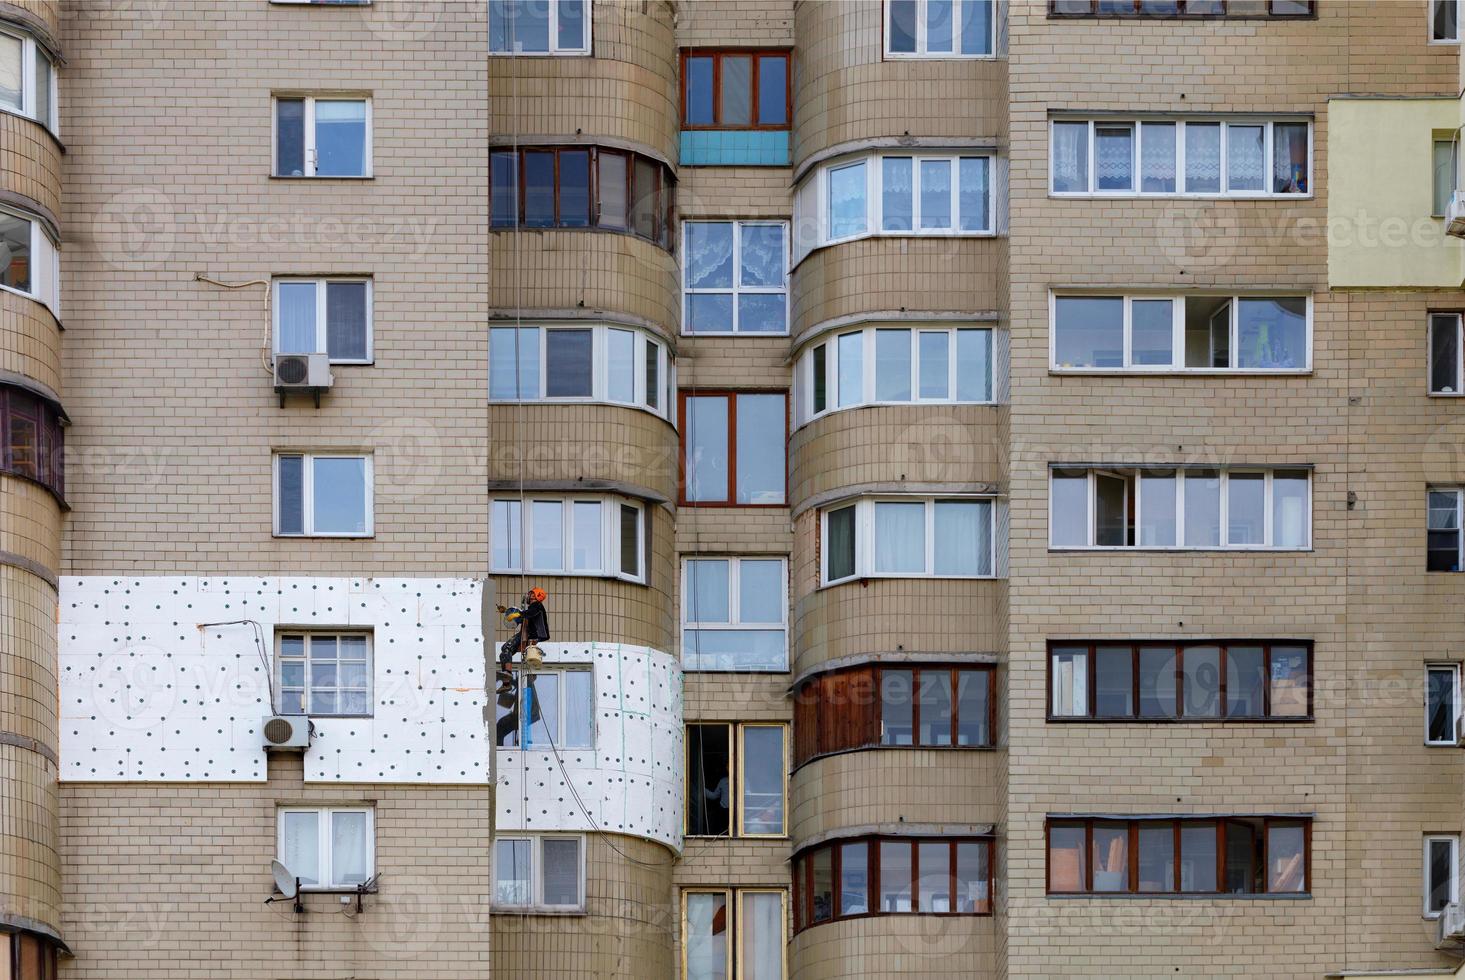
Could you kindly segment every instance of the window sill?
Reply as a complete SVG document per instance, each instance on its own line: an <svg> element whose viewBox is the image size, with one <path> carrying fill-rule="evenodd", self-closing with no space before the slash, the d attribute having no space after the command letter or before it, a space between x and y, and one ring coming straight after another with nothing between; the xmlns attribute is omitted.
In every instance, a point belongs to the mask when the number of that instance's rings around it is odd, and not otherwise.
<svg viewBox="0 0 1465 980"><path fill-rule="evenodd" d="M271 537L283 540L319 540L323 539L330 540L336 539L343 540L369 540L375 537L374 532L347 534L294 534L273 532Z"/></svg>
<svg viewBox="0 0 1465 980"><path fill-rule="evenodd" d="M1315 373L1313 368L1188 368L1165 367L1145 368L1136 367L1120 368L1099 368L1050 366L1049 374L1055 376L1077 376L1094 377L1111 376L1134 377L1182 377L1187 376L1210 377L1307 377Z"/></svg>
<svg viewBox="0 0 1465 980"><path fill-rule="evenodd" d="M1097 546L1051 545L1047 548L1050 553L1140 553L1148 554L1167 553L1246 554L1302 554L1315 552L1313 547L1238 546Z"/></svg>
<svg viewBox="0 0 1465 980"><path fill-rule="evenodd" d="M1177 893L1155 892L1092 892L1088 893L1048 892L1045 896L1050 899L1072 900L1077 899L1117 900L1206 901L1310 901L1313 897L1312 892L1278 893Z"/></svg>
<svg viewBox="0 0 1465 980"><path fill-rule="evenodd" d="M1177 200L1258 201L1306 201L1315 200L1314 193L1298 194L1286 194L1255 192L1217 193L1149 193L1114 191L1088 192L1056 192L1050 190L1047 196L1049 200Z"/></svg>
<svg viewBox="0 0 1465 980"><path fill-rule="evenodd" d="M883 54L883 60L890 61L996 61L999 57L994 53L985 53L973 54L938 52L934 53L894 52L886 50Z"/></svg>
<svg viewBox="0 0 1465 980"><path fill-rule="evenodd" d="M28 121L44 130L59 150L64 153L65 149L58 136L48 124L22 112L6 107L0 107L0 113L16 117Z"/></svg>
<svg viewBox="0 0 1465 980"><path fill-rule="evenodd" d="M775 667L753 667L744 669L734 668L702 668L690 667L683 665L682 670L684 674L718 675L729 676L762 675L776 676L789 674L790 670L787 666L781 668Z"/></svg>
<svg viewBox="0 0 1465 980"><path fill-rule="evenodd" d="M892 580L928 580L951 581L1000 581L1000 577L993 575L935 575L916 573L908 574L870 574L821 583L817 591L853 584L868 585L871 581ZM1113 548L1114 549L1087 549L1090 550L1137 550Z"/></svg>
<svg viewBox="0 0 1465 980"><path fill-rule="evenodd" d="M340 181L357 182L374 180L375 174L357 175L298 175L291 175L271 174L268 179L272 180L294 182L311 182ZM327 6L327 4L301 4L301 6Z"/></svg>
<svg viewBox="0 0 1465 980"><path fill-rule="evenodd" d="M549 52L527 52L489 51L487 55L491 58L534 58L541 59L564 58L586 58L591 57L592 53L589 49L581 51Z"/></svg>
<svg viewBox="0 0 1465 980"><path fill-rule="evenodd" d="M1238 717L1234 718L1211 717L1145 718L1118 718L1079 716L1061 716L1047 715L1046 723L1065 725L1117 725L1121 724L1136 725L1212 725L1230 727L1245 725L1286 725L1315 723L1315 716Z"/></svg>
<svg viewBox="0 0 1465 980"><path fill-rule="evenodd" d="M690 338L755 338L759 337L780 338L786 338L791 335L787 330L779 332L767 331L691 331L681 330L678 336Z"/></svg>
<svg viewBox="0 0 1465 980"><path fill-rule="evenodd" d="M492 915L506 915L528 917L534 916L547 917L560 917L567 918L588 916L588 912L584 908L568 909L515 906L507 906L492 904L491 909Z"/></svg>
<svg viewBox="0 0 1465 980"><path fill-rule="evenodd" d="M1459 392L1440 392L1430 391L1426 396L1430 398L1441 399L1456 399L1465 398L1465 391Z"/></svg>
<svg viewBox="0 0 1465 980"><path fill-rule="evenodd" d="M498 576L510 576L531 575L543 577L587 579L599 579L643 586L648 585L644 579L632 578L611 573L558 570L514 569L491 568L488 574Z"/></svg>

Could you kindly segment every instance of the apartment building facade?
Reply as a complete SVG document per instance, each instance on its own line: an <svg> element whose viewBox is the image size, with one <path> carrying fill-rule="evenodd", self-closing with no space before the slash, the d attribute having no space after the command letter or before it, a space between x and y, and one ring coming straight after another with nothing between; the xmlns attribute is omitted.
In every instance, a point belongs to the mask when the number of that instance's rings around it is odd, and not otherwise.
<svg viewBox="0 0 1465 980"><path fill-rule="evenodd" d="M1465 480L1451 398L1465 389L1458 157L1462 78L1457 0L1362 4L1335 0L319 0L0 0L0 435L0 679L0 976L641 977L1452 975L1460 961L1461 659L1452 642ZM547 590L551 638L500 670L501 615L533 586Z"/></svg>

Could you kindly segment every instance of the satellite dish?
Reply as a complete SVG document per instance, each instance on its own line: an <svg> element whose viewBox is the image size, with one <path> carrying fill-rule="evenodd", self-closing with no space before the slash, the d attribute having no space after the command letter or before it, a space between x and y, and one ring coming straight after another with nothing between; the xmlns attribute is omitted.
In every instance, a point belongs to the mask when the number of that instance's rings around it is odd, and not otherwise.
<svg viewBox="0 0 1465 980"><path fill-rule="evenodd" d="M284 899L288 900L296 897L298 890L298 882L295 877L282 862L275 860L271 863L272 872L276 886Z"/></svg>

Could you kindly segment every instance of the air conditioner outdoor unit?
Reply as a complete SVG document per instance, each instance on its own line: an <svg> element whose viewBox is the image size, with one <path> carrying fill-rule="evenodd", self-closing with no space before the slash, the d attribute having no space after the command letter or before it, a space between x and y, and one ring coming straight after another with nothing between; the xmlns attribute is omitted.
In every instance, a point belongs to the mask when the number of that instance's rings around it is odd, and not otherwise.
<svg viewBox="0 0 1465 980"><path fill-rule="evenodd" d="M1446 232L1448 236L1465 238L1465 197L1462 197L1462 192L1458 189L1453 191L1447 207L1446 218Z"/></svg>
<svg viewBox="0 0 1465 980"><path fill-rule="evenodd" d="M1439 928L1438 945L1455 945L1465 939L1465 907L1458 903L1450 903L1445 906L1438 920Z"/></svg>
<svg viewBox="0 0 1465 980"><path fill-rule="evenodd" d="M309 353L305 354L276 354L274 360L274 389L280 396L282 408L287 394L298 391L313 394L318 407L321 391L331 388L333 380L329 365L329 355L325 353Z"/></svg>
<svg viewBox="0 0 1465 980"><path fill-rule="evenodd" d="M311 740L311 724L308 717L302 715L292 716L278 715L264 718L261 724L265 750L302 750L309 747Z"/></svg>

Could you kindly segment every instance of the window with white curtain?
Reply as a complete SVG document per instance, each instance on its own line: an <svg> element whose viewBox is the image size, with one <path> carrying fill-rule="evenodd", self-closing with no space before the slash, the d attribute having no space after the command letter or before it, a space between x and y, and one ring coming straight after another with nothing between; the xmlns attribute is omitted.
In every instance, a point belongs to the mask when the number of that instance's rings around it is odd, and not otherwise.
<svg viewBox="0 0 1465 980"><path fill-rule="evenodd" d="M274 348L276 354L327 353L331 363L366 364L372 361L371 315L372 305L371 280L366 278L334 278L312 279L279 278L274 281Z"/></svg>
<svg viewBox="0 0 1465 980"><path fill-rule="evenodd" d="M1431 43L1458 43L1460 39L1461 0L1429 0L1430 36Z"/></svg>
<svg viewBox="0 0 1465 980"><path fill-rule="evenodd" d="M1206 468L1202 467L1080 469L1053 467L1050 482L1050 546L1054 548L1245 549L1304 550L1311 548L1311 470L1303 469Z"/></svg>
<svg viewBox="0 0 1465 980"><path fill-rule="evenodd" d="M985 404L993 402L993 330L985 327L950 327L932 324L907 327L868 327L837 334L805 347L796 364L798 424L802 424L834 410L873 404L939 403L950 404Z"/></svg>
<svg viewBox="0 0 1465 980"><path fill-rule="evenodd" d="M0 110L22 115L39 122L53 133L57 133L57 73L52 59L45 48L32 37L13 24L0 25Z"/></svg>
<svg viewBox="0 0 1465 980"><path fill-rule="evenodd" d="M817 209L812 215L807 210L812 202L802 193L796 197L796 221L803 246L820 246L868 236L977 236L994 234L992 185L994 157L985 151L925 150L918 152L883 152L834 162L815 169L806 179L816 189Z"/></svg>
<svg viewBox="0 0 1465 980"><path fill-rule="evenodd" d="M1050 298L1050 357L1053 370L1282 372L1311 369L1312 302L1309 296L1222 295L1168 294L1096 295L1053 294Z"/></svg>
<svg viewBox="0 0 1465 980"><path fill-rule="evenodd" d="M294 878L298 878L302 890L352 890L374 878L374 809L369 806L343 806L339 807L282 807L278 809L277 858Z"/></svg>
<svg viewBox="0 0 1465 980"><path fill-rule="evenodd" d="M1312 192L1312 124L1307 118L1284 119L1220 118L1087 119L1062 117L1050 121L1050 192L1055 195L1092 196L1129 195L1152 196L1233 196L1250 197L1305 196Z"/></svg>
<svg viewBox="0 0 1465 980"><path fill-rule="evenodd" d="M787 559L746 557L686 558L683 563L682 604L682 660L684 671L783 671L788 669L788 642L787 638L788 588Z"/></svg>
<svg viewBox="0 0 1465 980"><path fill-rule="evenodd" d="M995 0L885 0L885 56L890 59L911 58L935 59L991 57L995 51L996 35Z"/></svg>
<svg viewBox="0 0 1465 980"><path fill-rule="evenodd" d="M43 303L59 316L59 254L57 245L41 221L20 212L0 208L0 289L22 294Z"/></svg>
<svg viewBox="0 0 1465 980"><path fill-rule="evenodd" d="M644 505L625 497L548 497L537 494L523 498L495 498L491 505L490 539L491 570L494 574L529 572L558 575L614 577L645 583L645 550Z"/></svg>
<svg viewBox="0 0 1465 980"><path fill-rule="evenodd" d="M788 226L786 222L748 221L683 221L683 280L684 302L682 328L684 334L786 334L788 330Z"/></svg>
<svg viewBox="0 0 1465 980"><path fill-rule="evenodd" d="M583 835L500 835L495 838L495 888L493 905L496 910L523 911L528 910L583 911L585 904L585 839Z"/></svg>
<svg viewBox="0 0 1465 980"><path fill-rule="evenodd" d="M735 976L744 980L786 980L785 949L787 941L788 893L781 889L747 888L703 889L685 889L682 894L683 945L682 954L682 974L685 980L724 980Z"/></svg>
<svg viewBox="0 0 1465 980"><path fill-rule="evenodd" d="M822 580L825 585L856 578L882 577L986 578L995 575L995 504L991 498L967 497L884 497L863 499L821 511Z"/></svg>
<svg viewBox="0 0 1465 980"><path fill-rule="evenodd" d="M496 402L581 401L635 406L670 419L674 383L674 361L665 344L644 330L621 325L580 323L548 326L491 326L489 333L489 401Z"/></svg>

